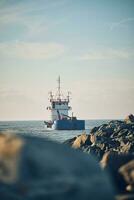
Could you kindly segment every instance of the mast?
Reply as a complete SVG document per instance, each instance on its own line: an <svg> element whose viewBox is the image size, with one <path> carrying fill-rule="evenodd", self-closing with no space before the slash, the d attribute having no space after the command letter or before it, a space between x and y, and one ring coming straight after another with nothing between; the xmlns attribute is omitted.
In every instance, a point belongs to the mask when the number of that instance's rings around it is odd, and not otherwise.
<svg viewBox="0 0 134 200"><path fill-rule="evenodd" d="M60 75L58 78L58 100L61 100L61 86L60 83L61 85Z"/></svg>
<svg viewBox="0 0 134 200"><path fill-rule="evenodd" d="M66 98L64 98L64 97L61 90L61 82L60 75L57 80L58 84L57 91L56 90L56 95L54 96L52 92L48 93L50 94L50 100L51 106L46 108L51 111L51 121L60 120L60 117L58 116L66 117L64 116L68 116L68 111L72 108L69 106L70 98L70 93L69 91Z"/></svg>

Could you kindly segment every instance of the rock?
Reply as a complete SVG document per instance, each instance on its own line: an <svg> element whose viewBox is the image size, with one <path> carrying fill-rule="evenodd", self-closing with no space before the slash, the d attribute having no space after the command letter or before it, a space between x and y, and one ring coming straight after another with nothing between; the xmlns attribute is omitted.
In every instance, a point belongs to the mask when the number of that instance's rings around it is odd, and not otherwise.
<svg viewBox="0 0 134 200"><path fill-rule="evenodd" d="M127 184L128 184L126 188L127 191L131 191L132 192L133 191L134 193L134 159L128 162L128 163L124 165L119 168L119 173L122 174L122 175L124 178Z"/></svg>
<svg viewBox="0 0 134 200"><path fill-rule="evenodd" d="M85 147L91 145L92 144L90 139L90 135L87 135L87 139L85 141L84 145Z"/></svg>
<svg viewBox="0 0 134 200"><path fill-rule="evenodd" d="M84 144L84 146L91 145L92 144L90 140L90 135L88 135L84 133L75 137L65 141L64 144L66 144L70 146L70 145L74 148L76 148L74 149L81 148Z"/></svg>
<svg viewBox="0 0 134 200"><path fill-rule="evenodd" d="M8 183L8 184L13 182L17 180L17 175L18 177L17 170L19 162L19 155L23 146L23 141L19 138L14 135L10 134L0 134L0 181L5 182L3 183Z"/></svg>
<svg viewBox="0 0 134 200"><path fill-rule="evenodd" d="M109 172L110 175L113 183L117 189L118 194L116 198L117 200L134 199L134 117L133 115L129 115L124 121L118 120L113 120L106 124L102 124L101 126L95 127L91 130L89 135L86 135L85 141L76 147L82 151L88 154L93 155L97 158L100 163L102 167L105 171ZM89 142L88 144L86 143L87 139L87 137ZM73 142L74 144L75 142L75 138Z"/></svg>
<svg viewBox="0 0 134 200"><path fill-rule="evenodd" d="M128 123L134 123L134 115L131 114L129 115L125 118L125 122Z"/></svg>
<svg viewBox="0 0 134 200"><path fill-rule="evenodd" d="M85 145L85 141L86 141L88 136L84 133L81 135L76 137L76 138L72 144L72 147L75 148L80 148L84 143Z"/></svg>
<svg viewBox="0 0 134 200"><path fill-rule="evenodd" d="M107 152L103 155L101 162L100 160L100 163L102 168L103 168L107 167L109 160L109 159L111 152L109 151Z"/></svg>
<svg viewBox="0 0 134 200"><path fill-rule="evenodd" d="M76 135L75 137L74 137L63 142L63 144L71 145L72 146L77 137ZM79 136L80 136L80 135L79 134Z"/></svg>
<svg viewBox="0 0 134 200"><path fill-rule="evenodd" d="M95 127L91 130L90 134L91 132L91 134L96 132L97 130L98 132L99 127Z"/></svg>
<svg viewBox="0 0 134 200"><path fill-rule="evenodd" d="M91 130L89 135L81 136L74 138L74 140L70 142L68 142L69 145L76 148L76 147L81 150L85 152L94 154L99 159L101 159L103 155L108 151L112 151L118 153L116 154L125 153L134 153L134 130L133 115L131 115L125 119L129 120L129 124L128 121L126 124L126 120L123 121L119 120L113 120L106 124L102 124L101 126L95 127ZM130 122L131 119L131 124Z"/></svg>
<svg viewBox="0 0 134 200"><path fill-rule="evenodd" d="M125 153L129 153L130 152L130 148L131 149L133 144L129 142L127 142L127 143L123 145L120 151L120 152Z"/></svg>
<svg viewBox="0 0 134 200"><path fill-rule="evenodd" d="M123 195L118 195L116 196L116 200L134 200L134 194L121 194Z"/></svg>
<svg viewBox="0 0 134 200"><path fill-rule="evenodd" d="M90 140L92 144L95 144L97 140L96 135L94 134L90 134Z"/></svg>
<svg viewBox="0 0 134 200"><path fill-rule="evenodd" d="M92 146L84 148L83 146L83 149L81 148L83 151L84 152L85 152L94 156L99 160L101 159L104 153L103 150L102 150L98 147L97 147L94 145Z"/></svg>
<svg viewBox="0 0 134 200"><path fill-rule="evenodd" d="M93 157L76 150L70 148L66 145L60 144L40 138L35 137L25 136L21 138L15 136L9 137L2 135L0 137L0 199L5 200L41 200L46 199L56 200L54 199L63 200L71 200L92 199L97 200L101 199L106 200L113 200L113 187L107 174L101 170L97 162ZM8 162L5 161L9 159L12 164L8 167ZM14 176L14 172L11 170L14 165L15 175L15 179ZM17 162L13 159L17 156ZM7 177L13 177L12 180ZM11 150L16 147L13 151Z"/></svg>
<svg viewBox="0 0 134 200"><path fill-rule="evenodd" d="M100 162L101 166L111 174L111 177L115 185L119 192L125 192L127 186L129 182L130 185L130 181L127 182L124 178L123 175L127 177L128 177L128 169L132 168L134 167L133 165L134 163L129 163L130 162L134 159L134 155L130 154L122 154L118 155L117 153L113 152L108 152L104 154L102 160ZM129 174L129 178L125 178L128 180L130 180L130 176L131 177ZM129 165L131 164L131 166Z"/></svg>

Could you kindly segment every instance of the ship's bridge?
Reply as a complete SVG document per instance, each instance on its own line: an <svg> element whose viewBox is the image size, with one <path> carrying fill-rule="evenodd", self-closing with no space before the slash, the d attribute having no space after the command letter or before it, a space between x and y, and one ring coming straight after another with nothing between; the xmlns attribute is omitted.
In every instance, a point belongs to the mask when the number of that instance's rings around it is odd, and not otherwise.
<svg viewBox="0 0 134 200"><path fill-rule="evenodd" d="M72 108L69 105L70 99L70 95L69 91L68 94L66 98L61 97L63 96L61 92L60 82L60 78L59 76L58 83L58 91L56 96L54 99L54 96L52 92L50 92L50 100L51 106L46 108L51 111L51 119L52 121L59 120L59 118L65 118L65 116L68 116L68 111Z"/></svg>

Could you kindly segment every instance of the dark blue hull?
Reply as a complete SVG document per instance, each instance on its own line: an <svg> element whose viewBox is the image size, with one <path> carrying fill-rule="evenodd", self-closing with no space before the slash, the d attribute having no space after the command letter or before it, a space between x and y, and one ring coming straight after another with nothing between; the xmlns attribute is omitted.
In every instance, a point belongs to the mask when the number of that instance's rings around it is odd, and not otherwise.
<svg viewBox="0 0 134 200"><path fill-rule="evenodd" d="M55 121L54 125L55 123L55 125L54 129L59 130L85 130L85 120L75 120L77 119L70 120L62 119L64 120L59 120Z"/></svg>

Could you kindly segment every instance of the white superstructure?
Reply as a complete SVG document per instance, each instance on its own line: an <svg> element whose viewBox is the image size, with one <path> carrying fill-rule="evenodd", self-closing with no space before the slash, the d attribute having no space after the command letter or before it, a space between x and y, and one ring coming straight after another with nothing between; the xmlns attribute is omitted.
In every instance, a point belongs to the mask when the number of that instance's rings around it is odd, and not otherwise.
<svg viewBox="0 0 134 200"><path fill-rule="evenodd" d="M60 76L59 75L58 82L58 91L56 96L55 97L51 91L50 94L50 100L51 106L46 108L51 111L51 121L59 120L60 119L69 117L68 116L68 111L72 108L69 105L70 100L69 91L67 97L65 98L62 97L61 88Z"/></svg>

